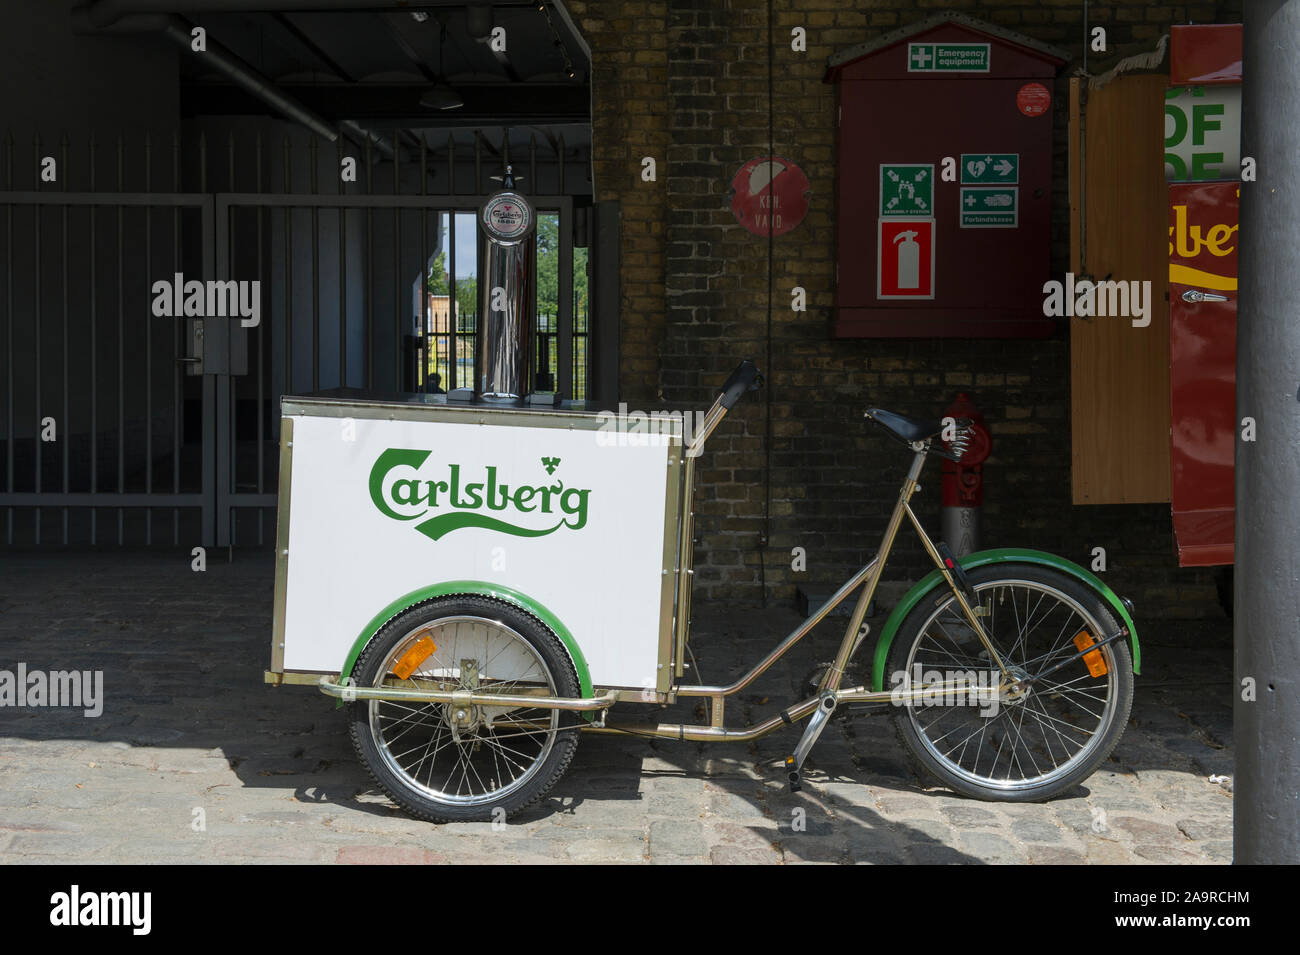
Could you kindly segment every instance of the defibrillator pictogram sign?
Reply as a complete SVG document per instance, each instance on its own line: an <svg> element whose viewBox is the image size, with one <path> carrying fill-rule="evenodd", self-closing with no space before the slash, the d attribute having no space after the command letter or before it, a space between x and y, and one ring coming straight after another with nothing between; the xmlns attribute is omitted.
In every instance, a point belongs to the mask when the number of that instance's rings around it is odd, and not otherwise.
<svg viewBox="0 0 1300 955"><path fill-rule="evenodd" d="M934 299L935 251L934 219L904 218L880 218L877 247L877 299Z"/></svg>

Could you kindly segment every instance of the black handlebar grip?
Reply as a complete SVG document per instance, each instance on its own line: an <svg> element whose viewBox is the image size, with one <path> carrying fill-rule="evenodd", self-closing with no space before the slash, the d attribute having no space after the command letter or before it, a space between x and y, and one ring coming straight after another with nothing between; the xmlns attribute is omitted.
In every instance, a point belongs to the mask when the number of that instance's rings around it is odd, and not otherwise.
<svg viewBox="0 0 1300 955"><path fill-rule="evenodd" d="M730 410L744 393L756 390L762 385L762 377L759 373L757 368L751 360L745 359L736 368L724 383L719 399L724 409Z"/></svg>

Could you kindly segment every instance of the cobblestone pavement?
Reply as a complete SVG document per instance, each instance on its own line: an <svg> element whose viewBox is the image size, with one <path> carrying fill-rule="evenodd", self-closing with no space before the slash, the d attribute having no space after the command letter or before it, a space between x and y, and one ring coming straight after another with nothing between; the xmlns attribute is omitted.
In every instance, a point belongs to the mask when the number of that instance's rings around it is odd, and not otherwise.
<svg viewBox="0 0 1300 955"><path fill-rule="evenodd" d="M1132 721L1113 758L1070 797L1035 805L992 804L958 797L934 785L912 765L887 716L855 715L833 722L812 754L803 792L787 792L778 761L798 737L790 730L751 744L665 742L603 735L583 737L572 768L542 805L497 831L488 823L437 826L410 820L374 791L350 747L341 710L311 688L266 686L272 607L272 562L268 552L211 553L206 573L191 572L188 553L0 554L0 669L101 669L107 703L99 719L63 709L0 709L0 863L329 862L975 863L1228 863L1231 859L1231 784L1209 778L1231 773L1231 629L1226 619L1169 624L1139 619L1144 653ZM753 661L799 621L794 611L697 607L694 642L702 677L716 683ZM831 621L822 624L789 659L768 673L728 716L762 718L792 698L816 663L831 656L837 639ZM650 715L652 708L628 706L629 716Z"/></svg>

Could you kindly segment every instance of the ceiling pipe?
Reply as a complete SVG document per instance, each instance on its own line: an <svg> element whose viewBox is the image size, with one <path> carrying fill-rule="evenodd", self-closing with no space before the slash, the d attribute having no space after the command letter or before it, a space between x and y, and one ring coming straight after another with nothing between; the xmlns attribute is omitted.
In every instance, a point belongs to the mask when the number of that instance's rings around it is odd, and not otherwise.
<svg viewBox="0 0 1300 955"><path fill-rule="evenodd" d="M366 142L370 142L385 159L392 160L395 156L395 146L385 137L364 127L352 120L342 120L339 125L342 131L364 146Z"/></svg>
<svg viewBox="0 0 1300 955"><path fill-rule="evenodd" d="M207 63L230 78L234 82L275 109L287 118L302 125L331 142L337 142L341 132L359 144L371 143L383 157L390 160L395 157L395 145L385 137L364 127L352 120L341 121L337 130L324 118L279 89L273 82L208 35L204 54ZM72 11L74 32L81 34L108 33L112 34L158 32L180 45L187 52L192 52L192 24L178 16L161 14L137 14L120 18L105 28L95 28L87 14L87 6L80 6Z"/></svg>
<svg viewBox="0 0 1300 955"><path fill-rule="evenodd" d="M350 120L342 120L336 129L324 118L279 89L275 84L209 35L206 40L206 62L289 119L296 122L331 142L338 142L341 133L363 147L368 141L385 159L394 160L398 146L389 139ZM72 9L73 32L79 34L107 34L116 35L154 32L163 34L189 52L194 52L191 46L193 25L179 16L164 14L134 14L120 18L106 28L95 28L86 15L86 5Z"/></svg>
<svg viewBox="0 0 1300 955"><path fill-rule="evenodd" d="M341 134L363 146L369 143L386 159L393 160L406 155L406 151L395 141L364 127L353 120L342 120L336 129L329 121L281 90L269 79L209 35L206 40L205 61L239 86L269 105L287 118L302 125L331 142L337 142ZM97 26L93 11L105 3L82 3L71 11L73 32L82 35L143 33L154 32L161 33L190 53L194 24L175 14L114 12L105 26ZM202 7L209 9L223 5L215 0L128 0L137 6ZM246 7L266 7L268 0L224 0L224 5L232 9L241 3ZM310 0L301 6L314 5L313 9L322 9L329 0ZM360 5L365 0L346 0L347 5ZM271 0L272 3L288 3L290 0ZM422 5L420 0L414 0L407 5Z"/></svg>
<svg viewBox="0 0 1300 955"><path fill-rule="evenodd" d="M206 36L206 49L201 53L204 63L227 76L231 81L269 105L284 116L302 125L331 142L336 142L341 134L328 121L276 87L274 83L212 37ZM192 46L194 25L180 16L172 15L133 16L127 19L114 18L107 33L159 32L189 53L193 53ZM89 6L83 5L72 10L73 32L78 33L99 33Z"/></svg>
<svg viewBox="0 0 1300 955"><path fill-rule="evenodd" d="M331 142L336 142L340 134L328 121L279 89L269 80L236 55L209 37L203 54L204 62L230 78L232 82L265 102L286 117L302 125ZM180 17L175 17L162 32L187 51L191 50L192 26Z"/></svg>
<svg viewBox="0 0 1300 955"><path fill-rule="evenodd" d="M90 24L100 28L109 26L128 14L151 13L302 12L380 10L434 8L467 5L467 0L92 0L84 6Z"/></svg>

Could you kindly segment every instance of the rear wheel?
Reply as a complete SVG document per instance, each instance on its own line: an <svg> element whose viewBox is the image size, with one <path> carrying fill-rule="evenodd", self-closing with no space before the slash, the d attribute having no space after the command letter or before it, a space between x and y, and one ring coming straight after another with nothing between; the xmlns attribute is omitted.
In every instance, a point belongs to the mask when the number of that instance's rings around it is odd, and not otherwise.
<svg viewBox="0 0 1300 955"><path fill-rule="evenodd" d="M1127 638L1114 641L1089 656L1093 669L1082 657L1028 684L1024 693L997 693L1002 675L946 586L921 601L905 618L890 649L887 674L892 686L910 685L943 687L900 709L896 719L902 739L924 766L951 788L980 799L1007 801L1041 801L1057 795L1081 783L1109 756L1123 732L1131 709L1133 678ZM1073 577L1036 564L992 564L967 573L986 614L980 618L1000 658L1018 681L1033 678L1115 632L1119 626L1106 600Z"/></svg>
<svg viewBox="0 0 1300 955"><path fill-rule="evenodd" d="M438 822L477 820L498 821L542 799L568 767L579 737L571 714L552 709L407 701L363 700L349 703L350 734L358 754L385 793L414 816ZM358 659L353 673L357 686L389 686L428 690L575 697L582 695L570 656L553 632L533 616L509 604L483 597L453 596L417 605L392 620L372 639Z"/></svg>

